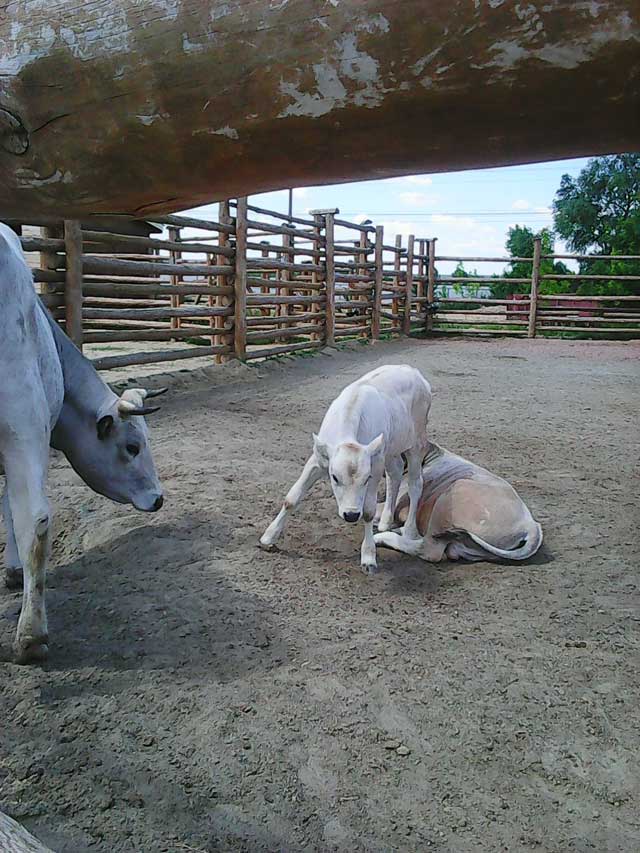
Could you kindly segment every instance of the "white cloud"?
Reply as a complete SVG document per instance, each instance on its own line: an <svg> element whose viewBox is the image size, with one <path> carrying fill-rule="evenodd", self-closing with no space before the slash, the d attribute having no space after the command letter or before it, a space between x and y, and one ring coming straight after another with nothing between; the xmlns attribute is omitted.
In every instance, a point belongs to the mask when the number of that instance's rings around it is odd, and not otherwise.
<svg viewBox="0 0 640 853"><path fill-rule="evenodd" d="M403 179L413 184L421 185L426 186L432 185L433 181L431 177L427 175L414 175L410 176L407 176Z"/></svg>
<svg viewBox="0 0 640 853"><path fill-rule="evenodd" d="M512 209L517 210L522 210L520 211L528 210L531 206L529 202L523 199L519 199L514 201L512 205Z"/></svg>
<svg viewBox="0 0 640 853"><path fill-rule="evenodd" d="M477 234L479 233L487 235L498 233L495 226L480 222L470 216L458 216L447 214L432 214L430 218L431 222L437 225L445 226L454 231L463 231L467 233L472 232Z"/></svg>
<svg viewBox="0 0 640 853"><path fill-rule="evenodd" d="M400 193L398 196L399 200L404 204L410 206L422 206L428 203L429 199L424 193L412 191Z"/></svg>

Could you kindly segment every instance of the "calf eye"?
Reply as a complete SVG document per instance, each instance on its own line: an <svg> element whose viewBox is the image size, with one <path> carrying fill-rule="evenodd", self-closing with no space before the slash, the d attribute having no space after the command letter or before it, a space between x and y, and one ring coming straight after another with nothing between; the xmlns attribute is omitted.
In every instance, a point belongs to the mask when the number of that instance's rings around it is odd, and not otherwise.
<svg viewBox="0 0 640 853"><path fill-rule="evenodd" d="M140 450L139 446L135 444L126 444L126 451L130 456L135 457L139 454Z"/></svg>

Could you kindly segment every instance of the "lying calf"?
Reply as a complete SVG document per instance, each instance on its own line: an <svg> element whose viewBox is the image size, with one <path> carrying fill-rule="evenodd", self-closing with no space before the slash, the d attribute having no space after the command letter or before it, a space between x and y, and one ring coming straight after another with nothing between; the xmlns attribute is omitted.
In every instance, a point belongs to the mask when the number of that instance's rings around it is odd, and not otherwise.
<svg viewBox="0 0 640 853"><path fill-rule="evenodd" d="M423 489L417 516L419 537L405 527L401 532L381 532L375 535L375 542L432 562L438 562L444 559L477 561L482 560L524 560L534 555L541 546L543 538L541 526L533 518L529 510L510 484L483 468L430 442L423 466ZM400 526L408 515L408 499L405 495L398 503L395 522Z"/></svg>
<svg viewBox="0 0 640 853"><path fill-rule="evenodd" d="M373 534L373 523L380 480L386 471L386 499L379 526L379 530L388 530L392 526L404 465L402 454L407 458L409 503L405 526L408 533L417 536L416 515L422 488L421 466L427 444L426 427L431 401L431 388L418 370L406 365L387 365L370 372L344 389L328 409L314 443L313 453L306 463L300 477L290 490L279 513L260 539L260 544L266 548L272 547L282 533L288 515L300 502L318 479L328 476L337 502L339 515L348 522L364 521L365 533L361 549L361 566L366 573L376 568L376 552Z"/></svg>

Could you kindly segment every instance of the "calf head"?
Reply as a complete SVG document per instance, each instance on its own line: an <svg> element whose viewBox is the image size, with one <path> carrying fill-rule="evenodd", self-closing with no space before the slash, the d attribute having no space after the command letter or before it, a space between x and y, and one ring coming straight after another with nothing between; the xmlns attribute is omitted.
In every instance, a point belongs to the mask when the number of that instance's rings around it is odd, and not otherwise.
<svg viewBox="0 0 640 853"><path fill-rule="evenodd" d="M328 469L331 486L337 503L339 515L348 522L356 522L363 518L367 521L371 521L375 513L378 485L384 472L384 437L382 434L366 445L355 442L347 442L332 446L322 442L314 434L314 454L321 465Z"/></svg>
<svg viewBox="0 0 640 853"><path fill-rule="evenodd" d="M131 503L138 511L153 512L159 510L163 503L162 489L157 475L148 440L148 432L144 416L157 411L159 407L145 405L145 400L163 393L168 389L153 391L138 388L126 390L119 398L114 395L97 414L95 423L87 430L83 429L63 449L73 468L93 490L118 503Z"/></svg>

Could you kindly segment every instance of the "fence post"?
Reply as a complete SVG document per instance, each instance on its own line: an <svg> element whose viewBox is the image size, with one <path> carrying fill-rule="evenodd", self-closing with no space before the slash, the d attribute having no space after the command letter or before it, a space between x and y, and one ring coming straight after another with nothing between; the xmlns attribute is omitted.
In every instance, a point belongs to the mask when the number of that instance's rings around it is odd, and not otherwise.
<svg viewBox="0 0 640 853"><path fill-rule="evenodd" d="M173 242L180 242L180 228L173 226L168 226L168 234L169 240ZM170 259L171 263L176 264L183 254L173 248L170 252ZM170 304L172 308L178 308L182 301L179 295L170 295ZM181 327L181 321L179 317L170 317L170 328L177 329ZM172 273L170 281L172 285L178 285L181 281L181 277Z"/></svg>
<svg viewBox="0 0 640 853"><path fill-rule="evenodd" d="M321 249L321 235L323 224L323 220L322 216L318 214L313 214L314 224L314 232L315 238L312 244L313 251L317 254L312 255L312 263L319 266ZM321 293L321 274L317 272L312 272L311 279L312 288L309 292L311 296L319 297ZM310 307L310 314L321 313L322 307L319 302L313 301ZM319 341L321 338L321 333L315 332L310 335L311 341ZM295 261L296 257L292 255L292 260ZM311 318L311 322L318 322Z"/></svg>
<svg viewBox="0 0 640 853"><path fill-rule="evenodd" d="M372 340L378 340L380 337L381 323L381 306L383 282L383 226L376 226L375 237L375 277L372 316Z"/></svg>
<svg viewBox="0 0 640 853"><path fill-rule="evenodd" d="M541 256L541 238L535 238L534 243L530 299L528 330L528 338L535 338L539 280Z"/></svg>
<svg viewBox="0 0 640 853"><path fill-rule="evenodd" d="M76 220L64 220L64 236L66 256L65 293L65 328L67 336L82 350L83 331L82 318L83 290L83 267L82 234L80 222Z"/></svg>
<svg viewBox="0 0 640 853"><path fill-rule="evenodd" d="M63 289L65 288L58 283L47 283L42 282L38 287L42 295L55 296L48 302L52 309L58 308L62 306L64 300ZM56 252L48 251L40 251L39 262L40 268L45 271L49 270L53 272L59 271L61 264L61 256ZM59 239L63 238L63 231L60 227L48 226L41 226L40 231L41 237Z"/></svg>
<svg viewBox="0 0 640 853"><path fill-rule="evenodd" d="M366 265L368 261L369 246L368 231L361 231L358 243L358 248L362 249L358 254L358 261L364 266L355 268L354 271L357 275L365 276L369 275L369 271ZM370 301L370 295L364 292L355 297L355 302L363 302ZM366 323L367 317L367 311L359 315ZM360 336L366 339L367 335L367 331L363 331Z"/></svg>
<svg viewBox="0 0 640 853"><path fill-rule="evenodd" d="M428 272L427 295L427 305L426 328L429 333L433 330L433 318L432 308L435 297L435 258L436 242L437 238L433 238L428 241Z"/></svg>
<svg viewBox="0 0 640 853"><path fill-rule="evenodd" d="M413 283L414 245L415 239L413 234L408 236L405 290L405 297L403 321L402 328L403 334L409 335L411 330L411 312L413 289Z"/></svg>
<svg viewBox="0 0 640 853"><path fill-rule="evenodd" d="M284 303L279 306L277 312L281 318L286 318L292 316L295 306L289 303ZM291 270L284 269L276 272L277 278L284 284L290 283L292 278ZM282 235L282 245L283 249L290 249L295 247L295 238L291 235L286 233ZM284 251L278 255L279 260L289 262L295 260L295 255L287 251ZM282 295L286 297L293 295L293 291L289 287L285 286L277 290L278 295ZM279 327L283 329L288 329L291 324L288 320ZM290 339L286 336L279 338L275 340L285 343ZM294 223L288 222L288 227L295 227Z"/></svg>
<svg viewBox="0 0 640 853"><path fill-rule="evenodd" d="M229 225L231 221L229 209L229 200L219 202L218 211L218 221L222 224ZM212 298L211 304L220 307L230 307L232 298L226 295L219 295ZM218 330L229 330L228 317L216 316L214 320L214 327ZM218 234L218 245L228 247L230 243L229 235L221 230ZM231 279L226 275L217 275L216 284L221 287L228 286ZM213 339L214 345L226 345L229 338L218 334ZM216 264L223 265L230 264L230 259L225 255L216 255ZM227 355L216 354L213 361L218 364L228 361Z"/></svg>
<svg viewBox="0 0 640 853"><path fill-rule="evenodd" d="M394 270L392 308L392 313L397 316L392 320L392 328L397 330L400 324L399 319L399 307L398 290L400 286L401 253L402 241L402 235L397 234L395 240Z"/></svg>
<svg viewBox="0 0 640 853"><path fill-rule="evenodd" d="M334 242L334 222L335 214L331 212L325 213L325 294L326 298L325 307L325 346L335 346L335 265Z"/></svg>
<svg viewBox="0 0 640 853"><path fill-rule="evenodd" d="M416 293L417 297L422 298L425 296L426 287L424 279L425 275L425 245L426 241L422 239L417 240L418 250L418 262L417 266L418 278L416 282ZM423 309L424 303L419 302L417 308L417 312L420 313Z"/></svg>
<svg viewBox="0 0 640 853"><path fill-rule="evenodd" d="M236 217L236 245L234 291L234 344L235 356L243 361L246 357L247 273L247 197L237 198Z"/></svg>

